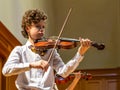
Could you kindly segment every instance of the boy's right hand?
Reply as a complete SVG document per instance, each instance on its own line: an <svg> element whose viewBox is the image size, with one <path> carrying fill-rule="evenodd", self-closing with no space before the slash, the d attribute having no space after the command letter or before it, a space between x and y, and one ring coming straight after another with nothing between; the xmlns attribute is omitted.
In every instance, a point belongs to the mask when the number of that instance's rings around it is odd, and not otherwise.
<svg viewBox="0 0 120 90"><path fill-rule="evenodd" d="M29 66L31 67L29 68L33 68L42 69L46 71L47 71L47 70L49 66L48 62L44 60L40 60L40 61L31 62Z"/></svg>

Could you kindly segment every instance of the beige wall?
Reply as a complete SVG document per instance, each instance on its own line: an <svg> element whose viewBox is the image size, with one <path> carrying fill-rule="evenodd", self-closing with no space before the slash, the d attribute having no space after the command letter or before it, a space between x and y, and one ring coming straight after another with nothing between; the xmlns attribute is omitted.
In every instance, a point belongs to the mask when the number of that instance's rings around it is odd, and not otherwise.
<svg viewBox="0 0 120 90"><path fill-rule="evenodd" d="M52 26L54 25L53 14L54 14L52 6L53 6L52 0L47 1L49 0L1 0L0 3L0 19L6 26L17 39L21 41L20 42L24 44L26 41L21 34L21 20L23 15L25 11L29 9L38 8L45 11L45 13L49 16L48 25L48 26L51 31L54 27ZM46 31L46 35L49 35L49 31L47 29Z"/></svg>
<svg viewBox="0 0 120 90"><path fill-rule="evenodd" d="M110 68L119 67L120 65L120 54L119 56L120 50L120 40L119 42L120 34L119 36L120 30L120 24L119 26L120 20L120 8L120 4L119 0L9 0L1 0L0 3L0 10L1 14L0 15L0 19L7 27L16 37L17 39L21 41L21 43L25 43L26 40L23 38L20 31L21 31L20 22L21 24L21 18L23 14L27 9L36 8L40 8L46 12L49 17L48 22L48 27L46 31L46 32L48 36L53 35L58 35L59 32L61 28L65 18L68 12L69 8L72 8L72 11L68 21L63 32L62 36L64 37L79 38L77 37L89 38L94 41L99 42L104 42L106 46L105 50L101 51L96 50L95 48L91 48L86 54L84 60L79 66L79 68L85 69L104 68ZM75 53L77 49L77 48L69 50L66 51L60 50L61 57L63 57L64 62L67 62Z"/></svg>

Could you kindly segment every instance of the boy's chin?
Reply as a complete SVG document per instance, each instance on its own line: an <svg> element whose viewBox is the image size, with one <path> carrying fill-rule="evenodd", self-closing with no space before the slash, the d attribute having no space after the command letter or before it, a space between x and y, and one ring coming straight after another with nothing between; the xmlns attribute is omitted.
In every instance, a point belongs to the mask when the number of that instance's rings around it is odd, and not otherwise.
<svg viewBox="0 0 120 90"><path fill-rule="evenodd" d="M36 40L43 40L43 37L39 37L41 38L36 38Z"/></svg>

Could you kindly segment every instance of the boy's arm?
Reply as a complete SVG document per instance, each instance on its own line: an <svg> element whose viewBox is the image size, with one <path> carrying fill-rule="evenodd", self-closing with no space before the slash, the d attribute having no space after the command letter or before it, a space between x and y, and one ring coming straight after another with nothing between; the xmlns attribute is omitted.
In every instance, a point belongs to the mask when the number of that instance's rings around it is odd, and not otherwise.
<svg viewBox="0 0 120 90"><path fill-rule="evenodd" d="M75 73L75 77L73 81L68 87L68 88L65 89L67 90L74 90L74 89L81 77L81 76L80 72L76 72L78 73Z"/></svg>

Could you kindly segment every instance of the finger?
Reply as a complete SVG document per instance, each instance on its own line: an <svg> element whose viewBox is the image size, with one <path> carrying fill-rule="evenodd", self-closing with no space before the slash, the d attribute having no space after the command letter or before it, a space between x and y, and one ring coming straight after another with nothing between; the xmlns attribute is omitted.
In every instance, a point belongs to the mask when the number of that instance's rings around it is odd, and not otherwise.
<svg viewBox="0 0 120 90"><path fill-rule="evenodd" d="M48 69L48 67L45 67L45 71L49 70Z"/></svg>
<svg viewBox="0 0 120 90"><path fill-rule="evenodd" d="M80 37L79 36L80 44L82 42L82 38Z"/></svg>
<svg viewBox="0 0 120 90"><path fill-rule="evenodd" d="M84 38L83 40L80 36L79 39L82 46L86 45L84 43Z"/></svg>
<svg viewBox="0 0 120 90"><path fill-rule="evenodd" d="M90 46L90 42L91 43L89 39L86 39L85 42L85 46L88 46L86 47Z"/></svg>
<svg viewBox="0 0 120 90"><path fill-rule="evenodd" d="M83 39L82 41L82 45L85 47L89 47L91 45L91 41L87 38L88 39Z"/></svg>

